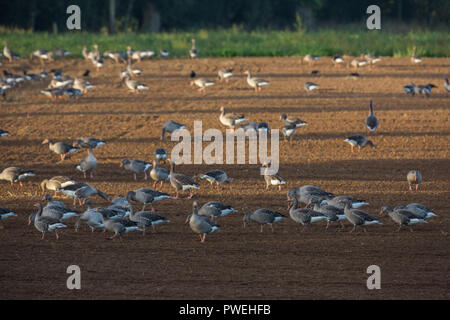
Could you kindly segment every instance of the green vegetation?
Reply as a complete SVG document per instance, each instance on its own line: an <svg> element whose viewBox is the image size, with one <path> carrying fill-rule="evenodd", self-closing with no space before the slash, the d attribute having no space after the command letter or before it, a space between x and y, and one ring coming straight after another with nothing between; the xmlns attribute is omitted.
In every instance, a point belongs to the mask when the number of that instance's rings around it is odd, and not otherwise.
<svg viewBox="0 0 450 320"><path fill-rule="evenodd" d="M191 44L190 38L195 38L201 57L267 56L302 56L309 53L324 56L329 56L336 53L356 56L362 53L371 53L382 56L407 57L411 55L413 46L417 46L417 54L426 57L450 57L450 37L448 31L424 31L401 33L371 30L365 30L356 32L349 29L326 29L309 32L305 32L301 24L301 20L297 20L297 31L245 31L242 27L235 26L229 29L215 30L201 30L193 32L147 33L133 33L109 35L100 33L70 32L58 34L46 33L33 33L27 31L0 29L0 41L7 40L11 49L22 57L27 57L32 50L62 48L72 52L72 57L81 57L81 51L85 43L90 50L93 44L98 43L100 51L113 50L120 50L125 51L128 45L135 49L150 49L158 53L160 49L166 49L170 51L171 57L187 57Z"/></svg>

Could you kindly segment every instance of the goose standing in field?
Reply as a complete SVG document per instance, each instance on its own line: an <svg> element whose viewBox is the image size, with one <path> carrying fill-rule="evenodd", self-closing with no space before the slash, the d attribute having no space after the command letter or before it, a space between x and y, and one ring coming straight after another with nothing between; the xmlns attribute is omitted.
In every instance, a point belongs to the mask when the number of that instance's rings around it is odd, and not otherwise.
<svg viewBox="0 0 450 320"><path fill-rule="evenodd" d="M190 40L192 41L192 46L190 50L189 51L189 55L191 59L197 58L198 56L198 51L195 45L195 39Z"/></svg>
<svg viewBox="0 0 450 320"><path fill-rule="evenodd" d="M330 193L319 188L311 185L304 185L306 186L298 187L294 187L289 190L287 194L287 198L289 202L292 198L297 198L298 202L302 203L306 205L310 204L311 198L312 200L314 196L315 197L322 199L330 199L334 197L334 194Z"/></svg>
<svg viewBox="0 0 450 320"><path fill-rule="evenodd" d="M352 60L350 64L352 67L357 68L369 65L369 61L368 61L364 59L363 59L356 58Z"/></svg>
<svg viewBox="0 0 450 320"><path fill-rule="evenodd" d="M4 45L3 54L9 61L10 62L12 62L13 59L19 59L20 57L12 51L9 49L7 41L4 41Z"/></svg>
<svg viewBox="0 0 450 320"><path fill-rule="evenodd" d="M450 92L450 85L447 75L444 79L444 87L449 94Z"/></svg>
<svg viewBox="0 0 450 320"><path fill-rule="evenodd" d="M3 220L5 220L10 217L16 217L17 215L17 214L13 212L9 209L4 208L0 208L0 229L3 229L4 227Z"/></svg>
<svg viewBox="0 0 450 320"><path fill-rule="evenodd" d="M415 95L415 90L416 92L415 87L416 87L414 83L411 83L411 84L404 86L403 89L406 94L409 95L409 94L413 96Z"/></svg>
<svg viewBox="0 0 450 320"><path fill-rule="evenodd" d="M75 184L76 182L64 176L56 176L49 179L45 179L41 182L40 186L43 194L45 191L46 190L54 191L54 195L56 196L56 192L61 188L70 185Z"/></svg>
<svg viewBox="0 0 450 320"><path fill-rule="evenodd" d="M127 202L128 201L132 200L143 204L142 212L143 210L144 212L146 205L150 205L151 207L151 211L154 212L155 210L153 207L152 203L156 201L160 201L161 200L170 198L170 195L166 193L160 192L152 189L146 188L141 188L134 191L129 191L126 197Z"/></svg>
<svg viewBox="0 0 450 320"><path fill-rule="evenodd" d="M209 206L214 207L220 211L220 217L223 217L231 213L238 212L237 210L236 210L232 207L228 205L226 205L216 201L209 201L202 206L205 207Z"/></svg>
<svg viewBox="0 0 450 320"><path fill-rule="evenodd" d="M73 83L73 79L69 77L64 78L66 79L52 79L47 88L49 89L58 88L65 88L69 86L69 85Z"/></svg>
<svg viewBox="0 0 450 320"><path fill-rule="evenodd" d="M219 229L218 226L206 217L198 215L198 202L194 200L193 205L193 213L187 217L186 222L189 222L189 225L192 231L199 234L202 243L205 242L206 235L214 232Z"/></svg>
<svg viewBox="0 0 450 320"><path fill-rule="evenodd" d="M41 200L47 202L47 204L44 208L44 211L49 208L57 210L59 215L58 219L63 220L65 220L78 215L77 213L67 207L63 202L59 201L55 201L50 194L45 194Z"/></svg>
<svg viewBox="0 0 450 320"><path fill-rule="evenodd" d="M4 130L0 129L0 137L10 136L9 132Z"/></svg>
<svg viewBox="0 0 450 320"><path fill-rule="evenodd" d="M225 113L225 108L222 106L220 109L221 115L220 113L219 119L222 124L230 128L233 133L234 131L236 126L243 122L248 120L243 114L231 113Z"/></svg>
<svg viewBox="0 0 450 320"><path fill-rule="evenodd" d="M352 208L359 208L363 206L369 205L369 203L363 200L360 200L350 196L341 195L328 199L322 200L321 204L333 206L343 210L345 206L345 203L341 202L341 200L346 200L351 202L352 206Z"/></svg>
<svg viewBox="0 0 450 320"><path fill-rule="evenodd" d="M60 162L64 161L67 155L71 154L77 151L78 149L67 143L63 142L57 142L53 143L50 139L47 139L43 140L42 144L48 144L50 150L59 155L61 159Z"/></svg>
<svg viewBox="0 0 450 320"><path fill-rule="evenodd" d="M87 53L87 58L93 62L97 60L101 59L97 44L94 44L93 46L94 50Z"/></svg>
<svg viewBox="0 0 450 320"><path fill-rule="evenodd" d="M93 172L97 166L98 165L97 160L93 154L92 150L93 149L89 148L88 155L86 158L84 158L76 168L76 169L84 173L84 178L86 178L86 173L89 172L90 174L90 178L93 178Z"/></svg>
<svg viewBox="0 0 450 320"><path fill-rule="evenodd" d="M308 63L309 65L313 65L316 60L317 62L320 58L321 57L310 54L308 54L304 56L302 60L302 63Z"/></svg>
<svg viewBox="0 0 450 320"><path fill-rule="evenodd" d="M53 88L51 89L46 89L39 91L43 94L53 100L55 100L61 98L64 94L64 90L62 89L57 88Z"/></svg>
<svg viewBox="0 0 450 320"><path fill-rule="evenodd" d="M419 218L424 219L428 219L437 215L429 209L429 208L422 204L416 203L411 203L406 206L407 207L401 206L402 205L396 207L395 209L406 209L410 211Z"/></svg>
<svg viewBox="0 0 450 320"><path fill-rule="evenodd" d="M350 223L354 225L353 229L349 232L351 233L356 230L357 226L362 226L364 231L367 232L366 228L364 226L370 225L377 224L381 225L382 223L376 218L366 212L362 210L352 208L352 206L351 201L346 200L342 200L340 201L345 203L344 212L347 219Z"/></svg>
<svg viewBox="0 0 450 320"><path fill-rule="evenodd" d="M304 83L304 89L309 92L311 92L317 89L319 89L319 87L316 83L308 81Z"/></svg>
<svg viewBox="0 0 450 320"><path fill-rule="evenodd" d="M255 77L252 76L249 70L248 70L243 73L247 75L247 82L249 86L255 89L255 92L260 91L261 91L263 86L266 86L270 84L270 82L265 80L261 78Z"/></svg>
<svg viewBox="0 0 450 320"><path fill-rule="evenodd" d="M422 58L421 57L416 55L416 46L414 46L413 49L411 57L411 62L415 64L421 63L422 62Z"/></svg>
<svg viewBox="0 0 450 320"><path fill-rule="evenodd" d="M429 97L433 88L437 88L437 86L433 84L430 83L426 85L419 85L415 87L415 93L417 93L422 95L425 97Z"/></svg>
<svg viewBox="0 0 450 320"><path fill-rule="evenodd" d="M341 226L341 229L345 229L345 227L342 221L346 219L344 209L338 208L338 207L326 204L322 204L319 198L314 196L312 200L311 198L311 203L314 207L313 206L313 210L322 214L326 216L327 222L326 230L328 230L330 224L334 222L340 222Z"/></svg>
<svg viewBox="0 0 450 320"><path fill-rule="evenodd" d="M149 87L143 84L142 84L135 80L131 80L130 76L128 75L126 75L123 79L123 80L130 91L131 92L137 93L140 91L149 89Z"/></svg>
<svg viewBox="0 0 450 320"><path fill-rule="evenodd" d="M128 73L132 76L140 76L142 74L142 70L135 67L133 67L131 63L127 63L127 69Z"/></svg>
<svg viewBox="0 0 450 320"><path fill-rule="evenodd" d="M229 68L223 68L218 71L218 76L220 82L225 81L227 84L229 80L233 75L232 73L233 69Z"/></svg>
<svg viewBox="0 0 450 320"><path fill-rule="evenodd" d="M331 60L334 66L335 67L339 65L343 65L345 62L343 58L339 55L334 55Z"/></svg>
<svg viewBox="0 0 450 320"><path fill-rule="evenodd" d="M298 208L298 199L295 197L288 201L289 214L292 220L303 225L302 233L306 230L306 227L312 223L318 222L323 220L327 220L327 216L320 212L306 208Z"/></svg>
<svg viewBox="0 0 450 320"><path fill-rule="evenodd" d="M165 161L167 159L168 153L166 149L162 148L157 148L156 150L155 148L154 154L155 160L160 161Z"/></svg>
<svg viewBox="0 0 450 320"><path fill-rule="evenodd" d="M121 162L120 167L124 167L125 169L133 172L134 176L134 180L137 181L137 176L135 176L139 173L144 173L144 178L146 181L148 177L147 175L147 171L152 165L149 163L144 161L138 160L133 160L123 159Z"/></svg>
<svg viewBox="0 0 450 320"><path fill-rule="evenodd" d="M294 124L290 124L283 127L282 128L282 133L284 136L289 142L290 145L292 142L293 137L294 137L297 126Z"/></svg>
<svg viewBox="0 0 450 320"><path fill-rule="evenodd" d="M365 121L366 127L371 131L375 131L378 125L378 120L374 113L373 104L373 100L370 100L370 104L369 109L370 107L370 112Z"/></svg>
<svg viewBox="0 0 450 320"><path fill-rule="evenodd" d="M419 218L415 216L412 212L405 209L392 209L392 207L388 206L383 206L380 212L380 216L381 216L386 213L388 214L395 223L399 224L399 228L395 232L399 232L403 225L410 226L410 231L413 232L412 226L413 224L422 223L427 223L427 221L422 218Z"/></svg>
<svg viewBox="0 0 450 320"><path fill-rule="evenodd" d="M50 62L54 60L54 52L42 49L41 49L33 51L30 55L30 59L31 61L34 57L39 59L42 64L46 60Z"/></svg>
<svg viewBox="0 0 450 320"><path fill-rule="evenodd" d="M215 82L213 81L208 80L205 78L198 78L196 79L191 81L190 84L192 86L196 85L195 86L199 87L198 91L205 91L206 88L211 86L215 85Z"/></svg>
<svg viewBox="0 0 450 320"><path fill-rule="evenodd" d="M73 142L73 146L78 147L89 149L94 149L98 147L106 144L106 142L104 140L92 137L84 137ZM89 155L89 151L88 149L88 153Z"/></svg>
<svg viewBox="0 0 450 320"><path fill-rule="evenodd" d="M75 232L79 232L78 231L81 227L81 223L84 222L88 225L91 230L91 232L95 232L93 231L98 228L100 229L104 229L104 227L102 219L102 214L96 210L97 208L92 207L92 200L88 198L87 198L83 200L83 205L87 205L87 209L81 214L80 215L78 219L74 225Z"/></svg>
<svg viewBox="0 0 450 320"><path fill-rule="evenodd" d="M150 172L150 177L154 180L153 187L154 189L156 186L157 182L160 182L160 187L162 188L164 182L170 179L170 173L167 169L160 167L158 167L158 159L153 160L153 167L151 171Z"/></svg>
<svg viewBox="0 0 450 320"><path fill-rule="evenodd" d="M93 85L88 81L84 79L79 78L75 78L72 88L80 90L84 93L87 93L87 91L94 88L95 86Z"/></svg>
<svg viewBox="0 0 450 320"><path fill-rule="evenodd" d="M75 98L80 96L84 93L81 90L73 88L63 89L63 95L65 95L69 97L70 98Z"/></svg>
<svg viewBox="0 0 450 320"><path fill-rule="evenodd" d="M358 147L358 152L360 152L362 148L366 147L368 145L372 147L372 148L376 148L376 146L372 141L367 139L365 136L358 134L354 135L353 135L344 140L346 142L350 144L351 146L351 151L353 154L354 150L353 152L354 147Z"/></svg>
<svg viewBox="0 0 450 320"><path fill-rule="evenodd" d="M415 189L417 192L420 183L422 182L422 176L419 170L412 170L408 172L407 176L407 180L409 184L409 190L412 191L412 185L415 185Z"/></svg>
<svg viewBox="0 0 450 320"><path fill-rule="evenodd" d="M22 180L26 179L24 178L35 176L35 174L30 170L25 170L19 167L8 167L3 170L0 174L0 180L5 180L10 182L12 187L13 186L15 182L19 182L20 187L23 187Z"/></svg>
<svg viewBox="0 0 450 320"><path fill-rule="evenodd" d="M189 194L188 199L192 198L193 196L193 189L200 189L198 185L196 184L192 178L184 174L174 172L175 167L175 163L170 160L168 160L170 165L170 180L171 184L176 190L176 196L173 198L177 199L179 194L179 191L184 190L182 191L189 190L190 192L190 196Z"/></svg>
<svg viewBox="0 0 450 320"><path fill-rule="evenodd" d="M61 228L66 228L67 226L61 223L60 220L52 217L46 216L41 216L43 209L42 203L38 202L34 206L38 208L38 210L34 218L34 225L36 229L42 233L42 240L44 239L46 231L47 232L55 232L56 238L58 241L59 237L57 230Z"/></svg>
<svg viewBox="0 0 450 320"><path fill-rule="evenodd" d="M264 178L266 185L266 190L269 190L269 186L271 185L278 186L279 191L281 191L281 185L286 184L286 181L280 176L278 172L274 174L270 174L267 172L269 168L269 164L265 163L263 163L262 166L264 169Z"/></svg>
<svg viewBox="0 0 450 320"><path fill-rule="evenodd" d="M221 216L221 210L215 206L207 205L203 205L198 211L198 215L204 217L206 217L214 221L219 217Z"/></svg>
<svg viewBox="0 0 450 320"><path fill-rule="evenodd" d="M86 183L81 182L77 182L77 183L65 186L66 187L61 187L58 191L74 199L73 204L75 207L77 198L78 199L80 206L82 203L81 199L82 199L86 198L92 195L97 195L106 200L108 200L108 195L90 185Z"/></svg>
<svg viewBox="0 0 450 320"><path fill-rule="evenodd" d="M143 235L145 235L146 229L147 227L151 226L155 232L155 225L163 223L167 223L171 221L153 212L145 211L134 212L134 207L130 204L128 204L127 207L128 208L130 212L129 217L130 221L135 222L138 227L142 228L143 232Z"/></svg>
<svg viewBox="0 0 450 320"><path fill-rule="evenodd" d="M185 125L183 125L174 121L169 121L163 124L161 135L160 138L161 142L165 137L165 133L167 132L171 134L179 130L185 129L186 128Z"/></svg>
<svg viewBox="0 0 450 320"><path fill-rule="evenodd" d="M280 213L265 208L261 208L253 212L249 212L244 215L243 220L243 227L245 228L249 221L250 220L251 220L259 224L260 224L260 231L262 234L264 225L269 225L271 228L272 232L274 232L273 226L272 224L279 221L286 219L286 217Z"/></svg>
<svg viewBox="0 0 450 320"><path fill-rule="evenodd" d="M117 64L126 60L126 53L121 51L106 51L103 53L103 57L111 59Z"/></svg>
<svg viewBox="0 0 450 320"><path fill-rule="evenodd" d="M292 116L288 116L285 114L281 114L280 119L284 124L288 126L291 125L295 125L296 128L303 127L301 126L305 126L308 124L307 122L302 120L297 117Z"/></svg>
<svg viewBox="0 0 450 320"><path fill-rule="evenodd" d="M220 190L220 184L225 182L226 183L231 183L233 179L228 177L225 171L217 169L213 170L211 170L203 174L199 174L194 177L194 179L196 178L203 179L207 180L211 185L212 186L215 182L216 184L217 190Z"/></svg>
<svg viewBox="0 0 450 320"><path fill-rule="evenodd" d="M365 54L361 56L363 58L367 61L368 61L370 67L375 64L381 61L381 58L372 54Z"/></svg>
<svg viewBox="0 0 450 320"><path fill-rule="evenodd" d="M96 68L97 73L100 69L104 67L104 63L103 59L99 57L100 58L93 59L92 62L95 67L96 67Z"/></svg>
<svg viewBox="0 0 450 320"><path fill-rule="evenodd" d="M107 239L111 240L117 237L121 238L123 234L133 231L142 231L136 224L136 223L128 219L122 218L124 219L113 218L109 217L105 208L96 208L95 211L101 213L102 217L102 222L105 230L111 231L115 234Z"/></svg>

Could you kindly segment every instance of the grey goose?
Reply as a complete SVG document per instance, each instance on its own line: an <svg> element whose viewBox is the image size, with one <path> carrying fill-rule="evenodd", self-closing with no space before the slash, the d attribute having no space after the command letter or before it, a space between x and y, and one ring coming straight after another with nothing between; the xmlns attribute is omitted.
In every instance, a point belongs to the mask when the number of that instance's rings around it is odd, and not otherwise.
<svg viewBox="0 0 450 320"><path fill-rule="evenodd" d="M63 162L67 155L68 155L77 151L78 149L72 145L69 144L64 142L57 142L53 143L50 139L46 139L42 141L42 144L47 144L49 145L49 149L55 153L56 154L60 155L60 161Z"/></svg>
<svg viewBox="0 0 450 320"><path fill-rule="evenodd" d="M412 170L407 173L407 179L409 186L409 190L412 191L412 185L415 185L415 190L417 191L421 182L422 182L422 175L419 170Z"/></svg>
<svg viewBox="0 0 450 320"><path fill-rule="evenodd" d="M202 243L205 242L206 235L215 232L220 228L216 224L206 217L198 215L198 202L194 200L193 205L193 210L192 214L187 217L186 221L189 225L192 231L199 234Z"/></svg>
<svg viewBox="0 0 450 320"><path fill-rule="evenodd" d="M272 232L274 232L273 225L273 223L286 219L286 217L280 213L266 208L260 208L262 209L258 209L253 212L248 212L244 215L243 220L243 224L244 228L246 227L250 220L251 220L259 224L260 224L260 231L262 234L264 225L269 225L271 228Z"/></svg>
<svg viewBox="0 0 450 320"><path fill-rule="evenodd" d="M347 219L354 226L352 230L349 232L351 233L356 230L357 226L362 226L364 231L367 232L365 226L370 225L378 224L381 225L382 223L376 218L363 210L357 209L352 208L351 201L347 200L342 200L340 201L345 203L345 205L344 212Z"/></svg>
<svg viewBox="0 0 450 320"><path fill-rule="evenodd" d="M372 141L368 139L363 135L359 134L354 134L356 135L353 135L344 140L346 142L350 144L351 146L351 150L352 154L354 151L354 147L358 147L358 152L360 152L362 148L363 148L369 145L370 146L373 148L376 148L376 146Z"/></svg>
<svg viewBox="0 0 450 320"><path fill-rule="evenodd" d="M152 226L153 230L155 229L155 225L162 223L167 223L171 221L153 212L145 211L134 212L134 208L131 204L127 204L127 209L128 207L130 212L129 217L130 221L135 222L138 227L142 228L143 232L143 236L144 234L145 236L146 228Z"/></svg>
<svg viewBox="0 0 450 320"><path fill-rule="evenodd" d="M184 174L174 172L175 168L175 164L173 161L169 160L170 166L170 182L172 186L176 189L176 196L173 198L178 198L179 194L179 191L184 190L182 191L188 190L190 191L190 195L188 196L188 200L189 199L193 197L193 189L199 189L198 183L197 185L192 178Z"/></svg>
<svg viewBox="0 0 450 320"><path fill-rule="evenodd" d="M166 169L158 166L158 160L155 159L153 162L153 167L151 171L150 172L150 177L154 180L153 187L154 189L156 186L157 182L160 182L160 186L162 189L162 186L165 181L169 180L170 176L170 172Z"/></svg>
<svg viewBox="0 0 450 320"><path fill-rule="evenodd" d="M217 169L212 170L208 171L207 172L203 174L199 174L193 177L196 178L203 179L207 180L211 185L211 186L215 183L218 191L220 188L220 184L225 183L231 183L233 179L228 177L225 171Z"/></svg>
<svg viewBox="0 0 450 320"><path fill-rule="evenodd" d="M61 223L60 220L52 217L46 216L41 216L43 209L42 203L39 202L34 205L38 208L38 210L35 214L34 221L34 225L36 229L42 233L42 237L41 239L43 240L46 232L55 232L56 238L57 239L59 239L59 236L57 230L61 228L66 228L67 226Z"/></svg>
<svg viewBox="0 0 450 320"><path fill-rule="evenodd" d="M303 225L302 233L306 230L306 227L312 223L322 221L327 219L327 216L320 212L306 208L298 208L298 201L296 197L289 199L288 204L289 214L292 220Z"/></svg>
<svg viewBox="0 0 450 320"><path fill-rule="evenodd" d="M18 182L20 186L20 187L24 187L22 182L25 178L35 176L34 172L30 170L26 170L19 167L8 167L3 170L0 174L0 180L5 180L10 182L11 186Z"/></svg>
<svg viewBox="0 0 450 320"><path fill-rule="evenodd" d="M160 139L161 141L164 140L166 132L172 134L175 132L186 128L185 126L177 122L173 121L169 121L165 123L164 123L163 127L162 127Z"/></svg>
<svg viewBox="0 0 450 320"><path fill-rule="evenodd" d="M137 181L137 174L140 173L144 173L144 178L146 181L148 177L147 174L147 170L153 166L149 163L145 161L139 160L135 160L123 159L121 162L120 167L126 168L125 169L133 172L134 180Z"/></svg>
<svg viewBox="0 0 450 320"><path fill-rule="evenodd" d="M161 200L170 198L170 196L166 193L161 192L148 188L141 188L134 191L129 191L126 197L127 202L128 201L132 200L143 204L142 212L143 210L144 212L146 205L150 205L152 209L151 209L153 213L155 210L153 207L152 203L156 201L160 201Z"/></svg>
<svg viewBox="0 0 450 320"><path fill-rule="evenodd" d="M83 172L84 178L86 178L86 173L90 173L90 177L93 178L93 172L96 168L98 164L97 160L93 154L92 150L93 149L89 148L88 155L86 158L84 158L76 168L78 170L82 172Z"/></svg>
<svg viewBox="0 0 450 320"><path fill-rule="evenodd" d="M375 116L373 106L373 100L370 100L370 103L369 108L370 112L365 121L365 124L369 131L374 131L377 129L378 123L378 118Z"/></svg>
<svg viewBox="0 0 450 320"><path fill-rule="evenodd" d="M0 208L0 228L3 229L4 227L3 221L7 219L8 218L12 217L16 217L18 215L12 211L12 210L4 208Z"/></svg>
<svg viewBox="0 0 450 320"><path fill-rule="evenodd" d="M406 209L395 209L395 211L392 207L388 206L383 206L380 211L380 215L387 213L395 223L399 224L399 228L395 232L399 232L403 225L409 226L410 227L410 231L413 232L412 226L413 224L422 223L427 223L426 219L420 218L416 216L410 211Z"/></svg>

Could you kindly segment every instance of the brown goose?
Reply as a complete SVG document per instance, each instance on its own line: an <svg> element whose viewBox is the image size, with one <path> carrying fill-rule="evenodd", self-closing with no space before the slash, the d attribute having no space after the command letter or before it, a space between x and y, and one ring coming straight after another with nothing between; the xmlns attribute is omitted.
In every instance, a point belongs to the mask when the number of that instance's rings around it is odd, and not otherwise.
<svg viewBox="0 0 450 320"><path fill-rule="evenodd" d="M7 41L4 41L4 45L3 54L9 61L10 62L12 62L13 59L18 59L19 57L19 56L9 49Z"/></svg>
<svg viewBox="0 0 450 320"><path fill-rule="evenodd" d="M180 173L176 173L174 172L175 164L172 160L168 160L170 165L170 180L171 184L176 190L176 196L173 198L178 198L179 191L181 190L185 191L186 190L190 190L190 194L188 198L189 199L193 197L193 194L192 189L200 189L198 185L196 184L192 178L186 175Z"/></svg>
<svg viewBox="0 0 450 320"><path fill-rule="evenodd" d="M247 75L247 82L249 85L251 87L255 89L255 92L263 90L262 89L262 87L270 84L270 82L265 80L261 78L256 77L252 77L252 76L249 70L248 70L243 73Z"/></svg>
<svg viewBox="0 0 450 320"><path fill-rule="evenodd" d="M223 68L218 71L218 77L221 82L222 82L224 79L227 84L229 80L233 75L232 73L233 69L225 68Z"/></svg>
<svg viewBox="0 0 450 320"><path fill-rule="evenodd" d="M196 85L195 86L199 87L198 91L205 91L206 88L212 86L216 83L205 78L198 78L196 79L191 81L190 84L192 86Z"/></svg>
<svg viewBox="0 0 450 320"><path fill-rule="evenodd" d="M234 132L236 126L241 123L247 120L248 120L243 114L231 113L225 113L225 109L223 106L219 109L221 113L219 119L222 124L230 128L231 128L232 132Z"/></svg>
<svg viewBox="0 0 450 320"><path fill-rule="evenodd" d="M199 174L194 177L195 178L204 179L208 181L212 186L214 182L215 183L216 183L218 191L220 188L220 184L225 182L227 183L231 183L233 179L228 177L225 171L217 169L214 170L211 170L203 174Z"/></svg>
<svg viewBox="0 0 450 320"><path fill-rule="evenodd" d="M320 58L321 57L310 54L308 54L304 56L302 60L302 63L308 63L309 65L313 65L316 60L317 62Z"/></svg>
<svg viewBox="0 0 450 320"><path fill-rule="evenodd" d="M376 148L376 146L372 141L367 139L365 136L358 134L354 135L353 135L344 140L346 142L350 144L351 146L351 150L352 154L354 151L354 147L358 146L358 152L360 152L362 148L367 147L365 146L369 145L373 148Z"/></svg>
<svg viewBox="0 0 450 320"><path fill-rule="evenodd" d="M160 167L158 167L158 159L153 160L153 167L151 171L150 172L150 177L154 180L153 187L154 189L156 186L157 182L160 182L160 187L162 188L164 182L170 179L170 173L167 169Z"/></svg>
<svg viewBox="0 0 450 320"><path fill-rule="evenodd" d="M78 149L75 147L67 143L63 142L57 142L53 143L50 139L46 139L44 140L43 140L42 144L49 144L49 149L60 156L61 159L60 162L64 161L67 155L68 155L77 151Z"/></svg>
<svg viewBox="0 0 450 320"><path fill-rule="evenodd" d="M130 76L129 75L125 75L125 76L123 79L123 80L130 91L131 92L136 93L143 90L147 90L149 89L147 85L142 84L135 80L131 80Z"/></svg>
<svg viewBox="0 0 450 320"><path fill-rule="evenodd" d="M23 187L22 181L26 178L31 176L35 176L35 174L30 170L25 170L19 167L8 167L3 170L0 174L0 180L5 180L10 182L12 187L13 186L15 182L19 182L20 187Z"/></svg>
<svg viewBox="0 0 450 320"><path fill-rule="evenodd" d="M45 179L41 182L40 186L43 194L44 193L45 193L46 188L48 190L54 191L54 195L56 196L56 192L61 188L72 184L75 184L76 182L67 177L63 176L56 176L49 179Z"/></svg>
<svg viewBox="0 0 450 320"><path fill-rule="evenodd" d="M302 120L297 117L292 116L288 116L285 114L281 114L280 119L286 125L295 125L296 128L303 127L301 126L305 126L308 124L307 122Z"/></svg>
<svg viewBox="0 0 450 320"><path fill-rule="evenodd" d="M194 200L193 205L193 213L187 217L186 222L187 223L188 221L190 227L194 232L199 234L202 243L205 242L206 236L206 235L211 233L219 229L217 225L214 224L211 220L206 217L200 216L198 214L198 202Z"/></svg>
<svg viewBox="0 0 450 320"><path fill-rule="evenodd" d="M408 172L407 176L407 180L409 184L409 190L412 191L412 185L415 185L415 189L417 192L420 183L422 182L422 176L419 170L412 170Z"/></svg>

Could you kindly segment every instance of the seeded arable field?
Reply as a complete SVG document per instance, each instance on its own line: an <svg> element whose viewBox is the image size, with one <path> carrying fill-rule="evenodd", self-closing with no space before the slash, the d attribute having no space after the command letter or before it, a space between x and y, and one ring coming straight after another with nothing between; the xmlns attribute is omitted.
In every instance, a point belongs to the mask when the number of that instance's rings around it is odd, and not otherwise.
<svg viewBox="0 0 450 320"><path fill-rule="evenodd" d="M30 82L9 91L5 100L0 100L0 127L12 135L0 139L1 167L18 166L35 171L36 176L25 181L22 189L5 181L0 182L0 206L13 209L19 216L4 221L5 228L0 231L0 299L92 299L363 299L449 299L450 165L450 99L444 88L444 76L450 73L450 58L425 58L421 65L412 65L409 58L385 58L371 69L361 67L358 81L347 77L351 69L333 67L329 58L324 57L312 66L301 64L298 57L281 58L217 58L150 60L136 64L144 73L138 80L147 85L149 90L137 94L129 93L124 86L118 88L119 72L125 67L108 61L100 72L96 72L91 64L80 59L58 60L50 66L74 77L91 68L90 80L96 87L80 98L52 101L39 92L48 85L48 81ZM175 169L191 176L215 168L224 169L234 181L218 191L202 180L194 198L201 204L214 199L231 205L240 211L217 220L221 230L207 236L205 244L185 223L186 216L192 212L193 199L167 199L154 203L155 211L170 219L170 223L158 225L155 232L129 232L121 239L107 240L101 230L91 233L87 228L74 233L73 220L67 222L69 228L61 230L59 240L50 232L43 241L33 225L27 226L28 215L34 211L33 204L42 199L39 182L54 175L64 175L90 184L114 197L142 187L151 187L151 180L144 181L141 174L135 182L131 173L119 167L122 158L152 161L155 148L163 147L170 151L177 142L159 140L162 124L169 120L181 122L192 132L194 120L201 120L203 131L210 128L226 129L219 122L219 109L223 105L228 110L243 113L251 121L266 121L272 129L281 129L280 114L287 113L308 122L307 126L299 129L292 144L280 141L280 174L287 182L280 191L274 186L267 192L258 165L180 165ZM386 216L381 217L382 225L368 226L368 232L349 233L351 226L347 221L345 232L335 223L325 232L325 222L314 223L301 233L301 226L289 219L275 223L273 234L267 226L261 234L258 225L251 223L243 229L243 214L266 206L288 216L286 194L291 187L313 185L338 195L351 195L371 203L363 209L377 217L382 206L418 202L430 207L437 215L424 224L416 224L412 233L407 227L395 233L397 226ZM59 157L40 143L46 138L69 142L84 136L103 138L107 144L94 150L99 163L93 179L86 179L74 167L87 155L84 149L59 164ZM219 83L201 93L189 85L189 74L193 69L199 77L215 79L221 67L232 67L235 77L228 83ZM378 146L353 153L343 140L355 133L365 134ZM411 82L418 84L434 83L438 86L428 98L406 96L401 88ZM10 64L4 60L2 68L19 74L25 67L30 73L42 70L39 63L19 60ZM78 265L81 270L81 290L68 290L66 286L68 265ZM244 73L246 69L272 83L256 93L247 85ZM368 290L367 285L367 267L378 265L381 271L381 290ZM371 98L380 124L375 133L367 133L364 121L368 113ZM420 169L424 179L418 191L409 191L406 176L411 169ZM313 81L321 87L316 92L306 92L303 88L304 81ZM72 199L57 195L56 199L72 207ZM93 197L94 206L108 205L102 198ZM172 187L166 183L161 190L174 195ZM82 213L85 209L78 206L74 209Z"/></svg>

